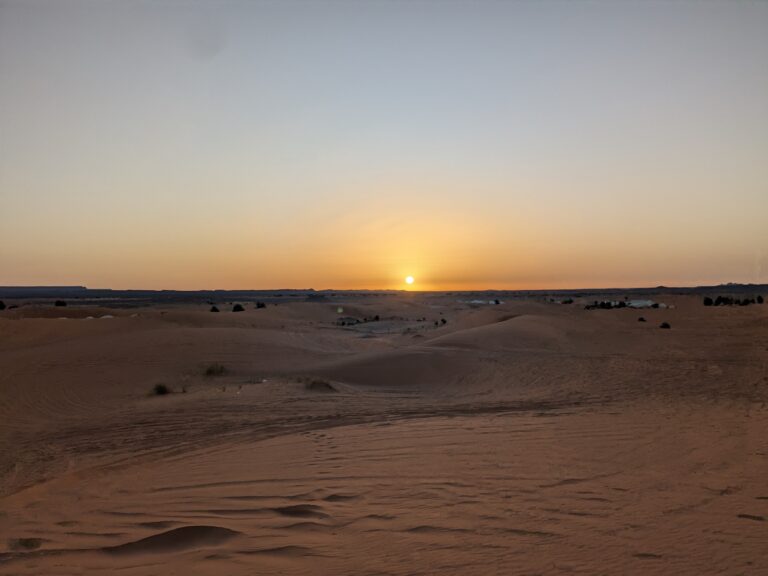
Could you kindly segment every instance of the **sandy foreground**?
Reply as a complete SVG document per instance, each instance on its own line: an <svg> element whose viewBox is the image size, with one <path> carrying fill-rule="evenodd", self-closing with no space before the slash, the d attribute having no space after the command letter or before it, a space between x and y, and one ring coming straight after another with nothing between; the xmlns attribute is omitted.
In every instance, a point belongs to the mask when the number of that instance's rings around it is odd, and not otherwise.
<svg viewBox="0 0 768 576"><path fill-rule="evenodd" d="M768 306L706 308L694 297L657 297L676 307L668 310L585 310L581 307L523 300L475 307L452 299L405 295L338 302L294 303L213 314L204 305L129 309L34 306L0 312L0 574L536 574L768 574ZM335 326L341 304L344 316L381 318L354 326ZM161 397L150 393L157 383L173 391ZM215 364L225 367L223 374L205 374Z"/></svg>

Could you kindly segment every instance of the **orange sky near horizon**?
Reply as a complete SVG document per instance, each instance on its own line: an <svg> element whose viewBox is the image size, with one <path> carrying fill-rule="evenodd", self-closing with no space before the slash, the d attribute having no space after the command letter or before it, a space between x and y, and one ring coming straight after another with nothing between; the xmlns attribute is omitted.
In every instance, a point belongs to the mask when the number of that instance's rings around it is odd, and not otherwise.
<svg viewBox="0 0 768 576"><path fill-rule="evenodd" d="M768 283L768 33L768 3L482 3L245 3L231 0L213 3L0 3L0 285L77 285L122 289L268 289L273 288L462 290L705 285L729 282Z"/></svg>

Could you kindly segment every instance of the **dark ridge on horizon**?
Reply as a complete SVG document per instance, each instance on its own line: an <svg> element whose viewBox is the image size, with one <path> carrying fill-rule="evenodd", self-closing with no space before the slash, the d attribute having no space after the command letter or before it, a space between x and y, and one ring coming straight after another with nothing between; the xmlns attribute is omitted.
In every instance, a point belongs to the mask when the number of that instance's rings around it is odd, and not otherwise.
<svg viewBox="0 0 768 576"><path fill-rule="evenodd" d="M755 291L768 292L768 284L753 284L727 283L717 285L688 287L680 286L593 288L508 290L500 289L424 291L414 290L380 289L337 289L289 288L254 290L225 290L221 289L203 290L168 290L128 289L124 290L104 288L90 289L84 286L0 286L0 297L8 299L40 299L67 298L83 301L109 299L117 300L182 302L187 301L219 300L223 299L247 301L258 298L282 299L307 297L311 295L335 296L353 295L357 294L371 296L400 294L405 293L459 295L469 295L476 294L509 296L566 295L652 294L662 293L687 294L703 294L719 292L740 293Z"/></svg>

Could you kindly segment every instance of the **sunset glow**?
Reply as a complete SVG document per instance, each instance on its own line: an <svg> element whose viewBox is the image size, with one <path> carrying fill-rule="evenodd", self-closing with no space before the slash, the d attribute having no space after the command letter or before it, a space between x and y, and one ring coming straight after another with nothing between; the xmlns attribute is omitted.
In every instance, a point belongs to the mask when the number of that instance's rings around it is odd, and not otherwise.
<svg viewBox="0 0 768 576"><path fill-rule="evenodd" d="M403 288L403 278L418 271L420 290L680 285L768 281L767 95L768 3L242 3L94 3L3 3L0 21L0 130L4 151L0 158L0 284L74 284L119 288Z"/></svg>

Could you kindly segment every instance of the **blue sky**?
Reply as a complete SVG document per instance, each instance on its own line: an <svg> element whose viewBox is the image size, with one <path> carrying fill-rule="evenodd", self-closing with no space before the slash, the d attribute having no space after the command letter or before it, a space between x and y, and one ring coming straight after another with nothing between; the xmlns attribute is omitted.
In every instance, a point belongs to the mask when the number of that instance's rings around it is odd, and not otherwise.
<svg viewBox="0 0 768 576"><path fill-rule="evenodd" d="M768 280L768 2L0 2L0 284L87 284L93 286L165 288L399 287L405 275L414 274L419 288L498 288L679 284Z"/></svg>

